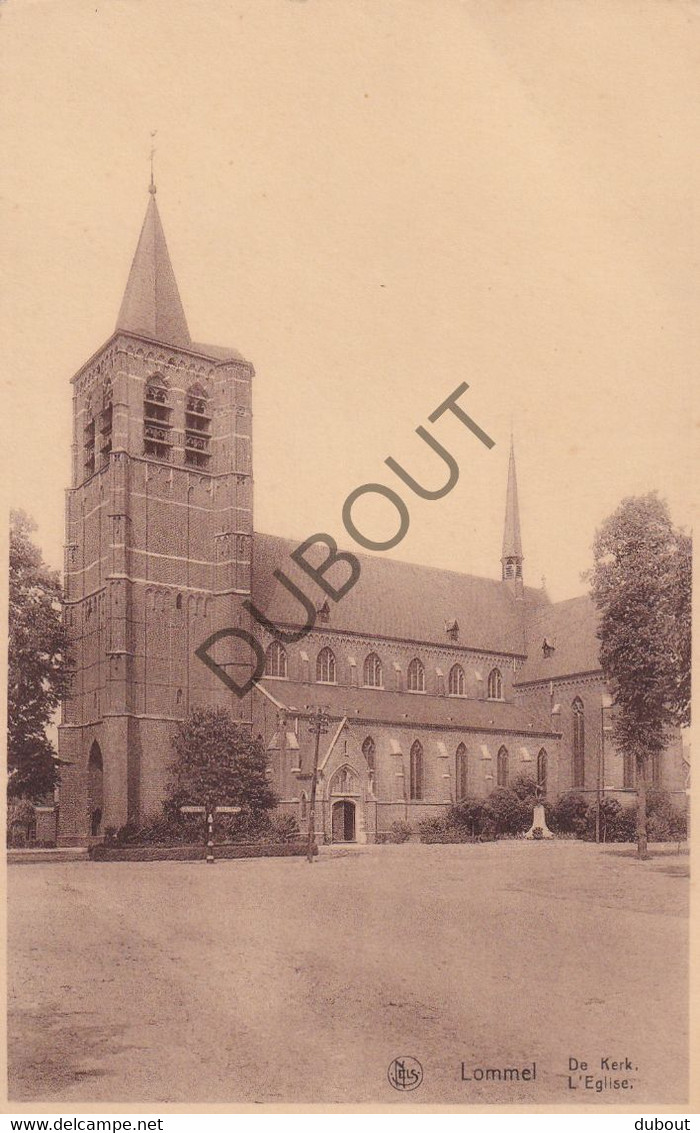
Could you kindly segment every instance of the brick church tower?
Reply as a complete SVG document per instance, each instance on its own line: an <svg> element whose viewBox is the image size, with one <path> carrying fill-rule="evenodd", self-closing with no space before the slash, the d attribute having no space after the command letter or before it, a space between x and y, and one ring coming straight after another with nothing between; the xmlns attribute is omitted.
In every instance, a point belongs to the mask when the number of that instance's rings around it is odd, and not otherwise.
<svg viewBox="0 0 700 1133"><path fill-rule="evenodd" d="M136 821L159 808L171 758L170 739L177 722L198 704L225 705L240 719L251 722L251 697L234 698L194 651L215 632L230 627L248 628L241 602L250 595L253 517L251 386L254 368L234 350L193 343L190 337L151 183L147 210L114 333L73 378L73 469L66 502L65 607L74 673L59 732L59 750L62 761L59 838L63 845L101 836L106 827ZM232 674L250 671L249 649L240 639L228 637L215 657Z"/></svg>

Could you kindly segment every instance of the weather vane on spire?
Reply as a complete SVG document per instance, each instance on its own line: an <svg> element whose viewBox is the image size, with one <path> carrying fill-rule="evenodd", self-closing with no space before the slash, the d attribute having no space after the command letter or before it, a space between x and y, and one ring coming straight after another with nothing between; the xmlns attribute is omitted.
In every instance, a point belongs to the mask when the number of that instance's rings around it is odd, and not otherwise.
<svg viewBox="0 0 700 1133"><path fill-rule="evenodd" d="M150 179L149 192L152 196L156 194L156 187L154 179L154 156L156 151L153 139L155 139L158 130L150 132L151 141L150 156Z"/></svg>

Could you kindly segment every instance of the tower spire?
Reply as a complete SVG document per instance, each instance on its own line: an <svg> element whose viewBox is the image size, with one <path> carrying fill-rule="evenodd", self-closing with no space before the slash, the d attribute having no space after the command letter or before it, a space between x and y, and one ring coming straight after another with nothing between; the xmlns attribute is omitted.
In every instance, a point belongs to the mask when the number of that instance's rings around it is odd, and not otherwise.
<svg viewBox="0 0 700 1133"><path fill-rule="evenodd" d="M115 329L133 333L175 346L191 346L191 341L156 202L156 190L152 165L154 149L152 145L151 152L151 177L147 210L125 290Z"/></svg>
<svg viewBox="0 0 700 1133"><path fill-rule="evenodd" d="M522 569L523 559L518 499L516 469L513 437L511 432L511 442L509 459L504 530L501 561L502 567L502 579L512 582L516 594L522 596Z"/></svg>

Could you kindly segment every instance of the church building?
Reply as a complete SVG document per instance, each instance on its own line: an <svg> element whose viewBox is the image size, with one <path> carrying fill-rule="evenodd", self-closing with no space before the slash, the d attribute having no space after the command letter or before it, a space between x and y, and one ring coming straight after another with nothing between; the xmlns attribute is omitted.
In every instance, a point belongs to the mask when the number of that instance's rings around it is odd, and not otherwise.
<svg viewBox="0 0 700 1133"><path fill-rule="evenodd" d="M299 571L298 584L316 605L312 630L288 644L305 622L305 613L274 571L289 571L295 542L254 531L252 406L253 366L234 349L193 342L175 280L152 184L148 206L114 333L79 370L73 381L73 464L66 505L65 614L75 675L59 728L60 784L59 843L74 844L101 838L105 830L158 813L166 787L173 731L192 708L208 705L225 707L264 740L280 808L304 823L308 813L315 740L309 720L319 706L328 713L328 729L320 738L316 830L327 841L375 841L398 819L415 824L465 797L483 796L523 775L535 779L550 800L572 790L594 800L601 791L632 803L636 770L615 751L611 737L611 703L599 664L596 610L587 596L552 604L544 590L524 586L515 458L510 448L500 581L358 553L362 578L337 604ZM265 651L265 673L239 698L195 653L202 643L231 626L254 636ZM654 781L674 793L684 790L680 737L650 769ZM250 649L242 637L228 637L216 659L229 672L250 672ZM248 599L281 634L253 624Z"/></svg>

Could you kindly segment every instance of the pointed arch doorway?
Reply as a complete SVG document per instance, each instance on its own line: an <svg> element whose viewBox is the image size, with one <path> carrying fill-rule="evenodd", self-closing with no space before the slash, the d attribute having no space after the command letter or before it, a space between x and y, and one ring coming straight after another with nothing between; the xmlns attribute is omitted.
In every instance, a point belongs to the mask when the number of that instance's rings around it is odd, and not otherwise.
<svg viewBox="0 0 700 1133"><path fill-rule="evenodd" d="M337 770L331 780L329 794L331 802L331 836L333 842L355 842L357 838L357 801L361 801L361 793L359 777L355 769L346 764Z"/></svg>
<svg viewBox="0 0 700 1133"><path fill-rule="evenodd" d="M356 837L356 810L355 803L349 800L341 800L333 803L332 816L332 842L354 842Z"/></svg>

